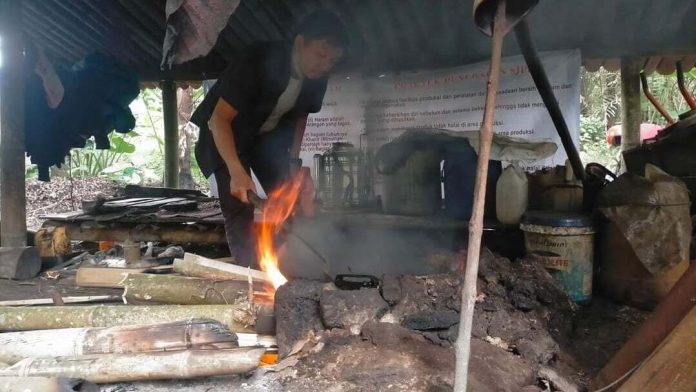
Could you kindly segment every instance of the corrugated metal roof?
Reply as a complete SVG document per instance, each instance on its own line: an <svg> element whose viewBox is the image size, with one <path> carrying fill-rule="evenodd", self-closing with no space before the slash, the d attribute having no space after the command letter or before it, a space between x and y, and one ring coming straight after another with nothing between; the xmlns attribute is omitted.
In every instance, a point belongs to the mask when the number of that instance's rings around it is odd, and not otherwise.
<svg viewBox="0 0 696 392"><path fill-rule="evenodd" d="M290 38L294 23L307 13L318 8L331 9L343 17L353 40L351 67L369 73L440 68L486 60L489 54L490 40L473 25L472 0L243 0L223 31L213 51L206 57L175 67L172 75L177 79L192 80L215 77L227 62L233 62L240 50L252 42ZM693 18L696 14L696 0L541 0L529 19L533 37L539 50L581 48L587 69L596 69L602 65L610 69L617 68L621 56L640 56L646 58L646 68L672 73L675 59L684 59L687 70L696 63L696 27ZM28 38L45 49L53 59L73 63L94 50L112 54L137 70L145 80L157 80L160 76L159 67L165 28L164 0L24 0L24 30ZM506 39L504 54L509 55L520 53L513 36Z"/></svg>

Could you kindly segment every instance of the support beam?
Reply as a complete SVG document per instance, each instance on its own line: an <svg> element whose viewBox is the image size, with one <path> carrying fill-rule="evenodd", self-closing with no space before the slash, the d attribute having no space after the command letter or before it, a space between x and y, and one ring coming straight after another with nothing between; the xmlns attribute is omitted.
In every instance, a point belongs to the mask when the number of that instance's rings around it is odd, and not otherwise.
<svg viewBox="0 0 696 392"><path fill-rule="evenodd" d="M178 162L178 114L176 88L176 84L170 79L160 81L160 85L162 93L164 129L165 154L164 187L177 188L179 171Z"/></svg>
<svg viewBox="0 0 696 392"><path fill-rule="evenodd" d="M622 151L626 151L629 149L640 146L640 125L641 121L640 82L640 72L642 67L642 63L639 59L629 58L621 58L621 65L622 121L622 134L621 141Z"/></svg>
<svg viewBox="0 0 696 392"><path fill-rule="evenodd" d="M23 44L22 35L22 1L1 1L0 6L0 29L2 57L2 67L0 67L0 229L0 278L25 279L35 276L39 271L41 262L36 249L26 247L26 201L24 172L25 167L24 114Z"/></svg>

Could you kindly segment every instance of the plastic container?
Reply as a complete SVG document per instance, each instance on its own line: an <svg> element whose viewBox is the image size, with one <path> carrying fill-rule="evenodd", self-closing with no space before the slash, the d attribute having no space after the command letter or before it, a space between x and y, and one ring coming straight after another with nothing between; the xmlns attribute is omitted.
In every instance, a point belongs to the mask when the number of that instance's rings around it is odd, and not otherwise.
<svg viewBox="0 0 696 392"><path fill-rule="evenodd" d="M445 152L443 168L445 207L446 214L454 219L469 220L472 214L473 198L477 168L478 156L473 148L467 145L449 149ZM491 218L496 212L496 185L502 171L501 161L489 161L484 215Z"/></svg>
<svg viewBox="0 0 696 392"><path fill-rule="evenodd" d="M383 212L387 214L404 215L431 215L441 208L440 152L429 148L414 151L404 163L394 173L383 176L383 185L382 204Z"/></svg>
<svg viewBox="0 0 696 392"><path fill-rule="evenodd" d="M526 174L523 170L513 163L504 169L496 185L496 216L499 222L508 225L515 225L520 223L520 219L527 209L528 199L528 183Z"/></svg>
<svg viewBox="0 0 696 392"><path fill-rule="evenodd" d="M520 227L525 235L525 246L528 257L542 264L562 286L572 300L578 303L586 303L591 299L592 291L594 237L595 231L590 217L574 213L543 211L532 211L525 214Z"/></svg>

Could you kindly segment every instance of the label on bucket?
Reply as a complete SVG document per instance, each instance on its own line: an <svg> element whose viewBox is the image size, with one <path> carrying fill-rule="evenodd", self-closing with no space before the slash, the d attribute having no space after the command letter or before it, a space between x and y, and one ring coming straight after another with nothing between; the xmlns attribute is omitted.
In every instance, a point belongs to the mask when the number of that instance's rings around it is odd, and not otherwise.
<svg viewBox="0 0 696 392"><path fill-rule="evenodd" d="M545 268L550 269L562 271L569 271L571 263L570 260L559 255L551 252L540 251L536 251L531 254L534 260L542 264Z"/></svg>

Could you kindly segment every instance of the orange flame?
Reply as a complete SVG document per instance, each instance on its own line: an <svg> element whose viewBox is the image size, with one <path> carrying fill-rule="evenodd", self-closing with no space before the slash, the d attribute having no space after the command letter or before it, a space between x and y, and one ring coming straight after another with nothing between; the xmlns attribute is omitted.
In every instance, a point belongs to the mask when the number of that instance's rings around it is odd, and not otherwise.
<svg viewBox="0 0 696 392"><path fill-rule="evenodd" d="M278 233L286 219L290 216L300 193L302 184L304 179L303 172L299 172L296 176L271 193L269 198L262 212L263 217L258 234L257 245L260 267L262 271L266 272L270 279L272 284L276 289L287 281L280 271L278 258L273 242L274 236Z"/></svg>

